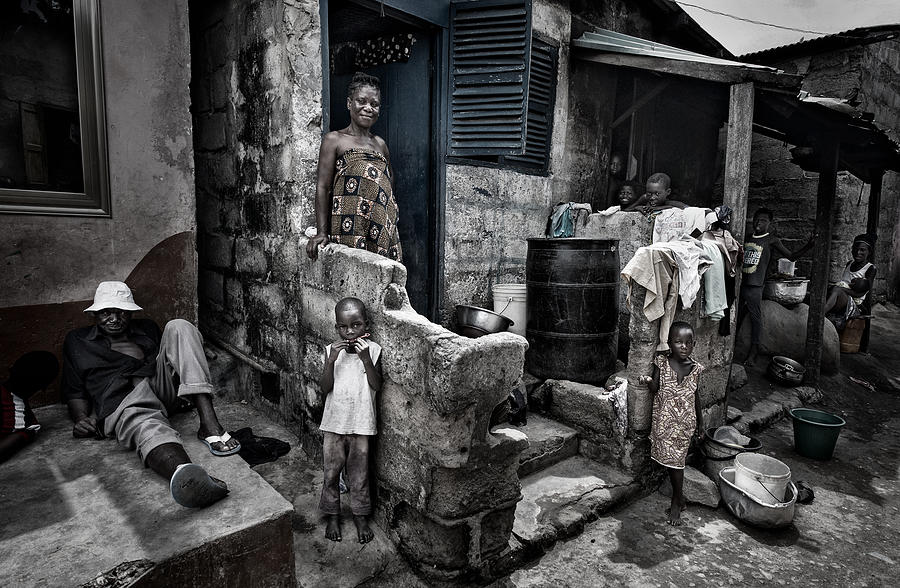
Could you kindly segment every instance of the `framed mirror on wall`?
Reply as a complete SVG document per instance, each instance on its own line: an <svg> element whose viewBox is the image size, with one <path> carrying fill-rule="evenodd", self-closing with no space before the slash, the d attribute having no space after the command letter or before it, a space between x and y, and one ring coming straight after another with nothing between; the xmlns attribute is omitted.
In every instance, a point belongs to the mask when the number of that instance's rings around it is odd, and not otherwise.
<svg viewBox="0 0 900 588"><path fill-rule="evenodd" d="M0 213L93 216L110 216L109 183L99 4L99 0L25 0L0 2L0 157Z"/></svg>

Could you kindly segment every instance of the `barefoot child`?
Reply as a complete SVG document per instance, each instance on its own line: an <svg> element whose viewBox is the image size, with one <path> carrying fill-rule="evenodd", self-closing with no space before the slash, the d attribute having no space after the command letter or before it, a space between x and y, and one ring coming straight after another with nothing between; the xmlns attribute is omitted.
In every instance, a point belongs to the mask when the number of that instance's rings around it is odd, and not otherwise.
<svg viewBox="0 0 900 588"><path fill-rule="evenodd" d="M751 327L751 347L744 365L753 366L758 356L762 327L761 300L769 264L773 252L779 256L794 260L812 248L817 234L815 233L804 246L793 252L787 249L778 236L769 230L773 221L773 213L769 209L760 208L753 215L753 235L745 241L738 319L739 326L745 315L749 315Z"/></svg>
<svg viewBox="0 0 900 588"><path fill-rule="evenodd" d="M641 383L647 384L654 397L653 402L651 439L651 458L668 469L672 490L671 504L668 510L668 524L675 526L681 525L680 516L686 504L683 494L684 467L692 435L699 434L701 420L699 398L697 394L699 379L704 367L690 358L694 345L694 334L691 325L682 321L676 321L671 327L668 342L670 350L667 354L660 354L655 357L652 376L648 375L640 378Z"/></svg>
<svg viewBox="0 0 900 588"><path fill-rule="evenodd" d="M348 480L351 508L360 544L369 542L373 537L367 518L372 512L368 475L368 455L370 438L376 434L375 397L382 387L381 354L382 348L376 343L368 340L369 323L364 302L355 298L343 298L335 306L336 330L340 339L327 346L325 366L320 381L321 390L326 396L324 412L320 428L324 435L324 483L319 508L327 516L326 537L333 541L341 541L340 518L340 474L344 467Z"/></svg>

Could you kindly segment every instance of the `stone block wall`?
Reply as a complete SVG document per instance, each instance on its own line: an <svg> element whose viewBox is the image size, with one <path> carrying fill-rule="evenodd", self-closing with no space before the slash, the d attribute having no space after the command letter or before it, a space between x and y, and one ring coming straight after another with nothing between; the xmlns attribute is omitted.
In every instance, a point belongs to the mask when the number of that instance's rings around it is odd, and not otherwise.
<svg viewBox="0 0 900 588"><path fill-rule="evenodd" d="M290 2L233 0L225 2L191 2L191 36L194 65L191 83L192 109L195 133L200 310L200 322L207 336L227 342L240 352L295 371L299 366L300 351L295 335L300 311L295 303L302 276L297 258L305 254L297 248L296 237L302 232L303 219L311 217L317 156L321 129L321 58L318 2L313 0Z"/></svg>

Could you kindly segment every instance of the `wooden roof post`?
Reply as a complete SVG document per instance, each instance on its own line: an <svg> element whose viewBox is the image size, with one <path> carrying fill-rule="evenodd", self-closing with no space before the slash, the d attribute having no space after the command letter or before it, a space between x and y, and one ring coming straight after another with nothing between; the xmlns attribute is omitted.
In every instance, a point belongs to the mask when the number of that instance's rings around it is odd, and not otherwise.
<svg viewBox="0 0 900 588"><path fill-rule="evenodd" d="M882 188L884 169L870 169L870 192L868 206L867 233L877 234L879 221L879 215L881 204Z"/></svg>
<svg viewBox="0 0 900 588"><path fill-rule="evenodd" d="M816 248L818 252L813 258L810 286L810 306L808 314L806 346L806 382L813 384L817 383L820 373L824 334L824 309L827 293L830 270L830 255L840 143L837 137L832 135L822 135L816 146L819 163L819 170L815 229L818 233Z"/></svg>
<svg viewBox="0 0 900 588"><path fill-rule="evenodd" d="M727 126L724 183L724 203L732 207L732 220L730 230L733 236L739 243L743 243L744 239L749 189L753 116L754 110L754 84L749 82L730 84L729 111ZM730 312L730 332L736 332L738 311ZM733 347L736 337L732 337L730 348L726 351L729 362L733 353ZM737 271L735 287L740 289L741 272ZM726 405L730 402L726 390Z"/></svg>
<svg viewBox="0 0 900 588"><path fill-rule="evenodd" d="M730 89L729 114L727 132L724 184L724 202L733 208L731 230L735 239L742 243L744 239L748 200L754 102L754 84L750 82L731 84Z"/></svg>

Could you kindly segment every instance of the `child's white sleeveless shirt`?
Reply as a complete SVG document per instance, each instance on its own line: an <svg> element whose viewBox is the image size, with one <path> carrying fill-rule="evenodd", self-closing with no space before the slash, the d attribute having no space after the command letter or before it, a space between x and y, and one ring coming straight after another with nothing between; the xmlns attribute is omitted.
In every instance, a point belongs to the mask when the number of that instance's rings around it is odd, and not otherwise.
<svg viewBox="0 0 900 588"><path fill-rule="evenodd" d="M332 392L327 395L320 430L340 434L376 435L377 431L375 404L376 392L369 386L362 360L355 354L349 354L341 349L334 365L334 386ZM370 356L374 365L378 362L382 349L380 345L372 341L368 341ZM326 359L331 353L330 343L325 349Z"/></svg>

